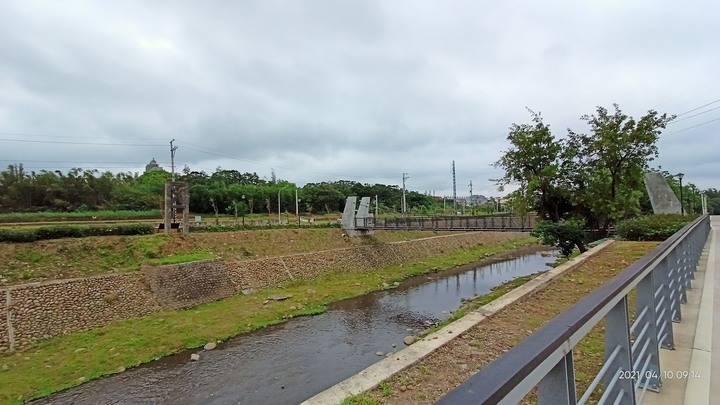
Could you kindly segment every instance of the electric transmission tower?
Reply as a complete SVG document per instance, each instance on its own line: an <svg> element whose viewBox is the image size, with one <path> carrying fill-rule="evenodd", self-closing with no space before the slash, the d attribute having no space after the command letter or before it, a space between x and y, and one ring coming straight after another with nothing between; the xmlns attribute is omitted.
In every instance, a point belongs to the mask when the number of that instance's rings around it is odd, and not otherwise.
<svg viewBox="0 0 720 405"><path fill-rule="evenodd" d="M454 216L456 211L457 213L457 201L456 184L456 180L455 163L453 159L452 163L452 167L453 187L453 206L454 212L453 214Z"/></svg>

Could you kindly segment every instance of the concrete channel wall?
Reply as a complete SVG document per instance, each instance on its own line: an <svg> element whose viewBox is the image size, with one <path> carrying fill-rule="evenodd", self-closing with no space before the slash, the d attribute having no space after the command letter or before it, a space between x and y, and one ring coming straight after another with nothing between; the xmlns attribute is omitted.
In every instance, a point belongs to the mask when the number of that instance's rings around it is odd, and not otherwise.
<svg viewBox="0 0 720 405"><path fill-rule="evenodd" d="M226 298L236 294L279 284L292 280L312 278L333 271L370 271L391 265L424 259L441 254L454 252L489 242L505 242L526 237L523 233L488 233L472 232L385 244L380 243L372 245L252 260L227 262L219 260L210 260L148 268L136 273L107 275L77 279L53 281L12 286L0 290L0 353L23 349L38 340L99 327L119 320L151 314L164 310L176 310Z"/></svg>

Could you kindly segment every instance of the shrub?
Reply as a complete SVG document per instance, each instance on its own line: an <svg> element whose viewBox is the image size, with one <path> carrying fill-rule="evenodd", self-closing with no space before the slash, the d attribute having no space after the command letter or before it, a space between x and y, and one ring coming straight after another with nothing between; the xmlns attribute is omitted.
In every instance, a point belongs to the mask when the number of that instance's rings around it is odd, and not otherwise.
<svg viewBox="0 0 720 405"><path fill-rule="evenodd" d="M131 224L127 225L84 226L54 226L23 230L0 229L0 242L9 243L24 243L42 240L65 238L78 238L92 236L127 235L139 235L150 234L154 232L153 226L148 224Z"/></svg>
<svg viewBox="0 0 720 405"><path fill-rule="evenodd" d="M557 247L565 257L570 257L576 245L582 253L587 250L584 244L585 236L583 228L583 222L576 220L567 220L562 222L542 221L537 224L531 235L540 239L541 243L547 245Z"/></svg>
<svg viewBox="0 0 720 405"><path fill-rule="evenodd" d="M675 214L669 215L654 215L637 217L632 219L619 222L616 226L616 234L622 239L634 241L662 241L668 238L695 218L691 216L683 216Z"/></svg>

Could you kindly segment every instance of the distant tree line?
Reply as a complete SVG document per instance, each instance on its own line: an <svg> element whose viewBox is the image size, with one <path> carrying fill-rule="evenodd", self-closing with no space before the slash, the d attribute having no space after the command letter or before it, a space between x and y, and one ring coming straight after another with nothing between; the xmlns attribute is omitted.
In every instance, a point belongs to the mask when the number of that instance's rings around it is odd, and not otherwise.
<svg viewBox="0 0 720 405"><path fill-rule="evenodd" d="M73 168L65 173L60 171L27 171L20 163L9 165L0 175L0 212L57 211L61 212L107 210L145 210L162 208L165 183L172 175L164 170L153 170L143 174L102 172L94 169ZM237 214L241 215L257 213L278 213L278 198L281 212L295 213L295 184L273 177L269 180L261 178L257 173L247 173L219 168L211 174L186 168L175 176L177 180L189 182L190 188L190 210L195 213ZM306 214L319 214L342 211L347 196L378 196L378 207L381 213L399 213L401 209L402 190L398 186L379 184L364 184L354 181L341 180L332 182L310 183L297 189L300 212ZM409 190L406 194L408 211L413 214L427 215L439 213L442 208L442 201L438 202L433 197Z"/></svg>

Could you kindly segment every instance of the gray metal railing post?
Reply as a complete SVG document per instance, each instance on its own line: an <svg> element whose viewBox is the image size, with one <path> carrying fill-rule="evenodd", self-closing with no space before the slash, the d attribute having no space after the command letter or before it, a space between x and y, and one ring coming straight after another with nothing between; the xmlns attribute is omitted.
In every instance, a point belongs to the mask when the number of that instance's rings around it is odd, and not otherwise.
<svg viewBox="0 0 720 405"><path fill-rule="evenodd" d="M655 306L657 330L658 331L656 336L661 347L670 350L674 350L674 338L672 326L673 321L669 273L671 267L670 262L670 258L666 257L652 270L653 294L655 298Z"/></svg>
<svg viewBox="0 0 720 405"><path fill-rule="evenodd" d="M608 313L606 317L605 334L605 361L609 363L609 368L604 379L604 392L599 403L603 403L608 399L615 404L624 404L635 405L635 392L632 378L632 360L630 338L630 331L627 296L624 296Z"/></svg>
<svg viewBox="0 0 720 405"><path fill-rule="evenodd" d="M696 249L697 242L696 239L697 233L693 233L687 240L687 263L688 283L686 287L687 291L692 289L692 282L695 278L696 264L696 259L699 254Z"/></svg>
<svg viewBox="0 0 720 405"><path fill-rule="evenodd" d="M657 300L654 294L653 272L652 271L639 282L636 288L636 308L635 313L637 318L634 326L635 336L638 354L633 353L637 375L639 378L640 387L647 386L648 389L658 392L661 385L661 378L659 357L658 330L655 311Z"/></svg>
<svg viewBox="0 0 720 405"><path fill-rule="evenodd" d="M549 373L542 379L538 385L538 405L573 405L577 404L574 370L573 355L571 350L567 355L566 354Z"/></svg>
<svg viewBox="0 0 720 405"><path fill-rule="evenodd" d="M675 250L678 252L679 270L679 284L680 300L682 304L687 303L687 291L690 282L689 277L690 270L689 257L689 243L686 237L678 246Z"/></svg>
<svg viewBox="0 0 720 405"><path fill-rule="evenodd" d="M668 273L668 288L670 296L670 300L671 314L673 322L680 322L682 318L681 307L681 296L680 289L681 287L680 266L678 258L679 253L677 248L668 253L667 257Z"/></svg>

